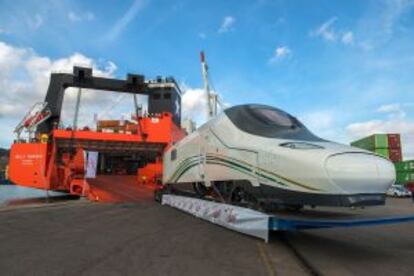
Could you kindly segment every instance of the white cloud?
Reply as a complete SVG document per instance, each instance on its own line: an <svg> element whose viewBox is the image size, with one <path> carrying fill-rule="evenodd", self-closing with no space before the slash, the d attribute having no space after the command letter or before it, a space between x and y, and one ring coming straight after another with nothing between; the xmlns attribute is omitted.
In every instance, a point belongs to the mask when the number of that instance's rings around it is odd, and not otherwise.
<svg viewBox="0 0 414 276"><path fill-rule="evenodd" d="M73 66L78 65L92 67L96 76L112 77L116 69L116 65L111 62L106 62L100 63L79 53L75 53L67 57L56 59L38 55L31 48L21 48L15 47L0 41L0 116L2 123L0 126L0 132L7 134L0 137L0 146L8 146L13 138L13 128L34 103L43 101L48 87L50 74L52 72L72 72ZM111 96L96 92L83 90L86 92L82 94L82 103L86 105L82 110L80 120L89 121L95 111L98 112L102 109L99 105ZM75 95L74 90L69 88L65 97L62 113L62 118L72 118Z"/></svg>
<svg viewBox="0 0 414 276"><path fill-rule="evenodd" d="M206 98L204 89L200 88L192 88L185 85L181 85L183 89L184 93L182 97L182 118L190 118L198 124L196 125L201 125L205 120L205 115L207 111Z"/></svg>
<svg viewBox="0 0 414 276"><path fill-rule="evenodd" d="M388 119L393 120L401 119L405 119L406 115L406 113L402 105L397 103L393 103L395 104L387 104L383 105L378 108L377 107L377 112L384 113L385 113L388 115Z"/></svg>
<svg viewBox="0 0 414 276"><path fill-rule="evenodd" d="M349 31L348 31L343 34L341 39L342 43L349 45L352 45L354 42L354 37L353 32Z"/></svg>
<svg viewBox="0 0 414 276"><path fill-rule="evenodd" d="M286 46L280 46L275 49L272 57L270 58L269 63L274 63L278 61L291 55L292 53L291 49Z"/></svg>
<svg viewBox="0 0 414 276"><path fill-rule="evenodd" d="M290 54L291 54L291 50L288 47L284 46L282 47L280 47L276 48L275 52L275 56L279 58L285 57L286 56Z"/></svg>
<svg viewBox="0 0 414 276"><path fill-rule="evenodd" d="M330 41L336 41L337 37L337 33L335 31L332 26L337 20L337 17L332 17L317 28L315 30L311 31L311 35L317 37L321 37L325 40Z"/></svg>
<svg viewBox="0 0 414 276"><path fill-rule="evenodd" d="M395 103L393 104L389 104L381 105L378 109L377 107L377 112L387 113L392 112L399 112L401 111L401 107L400 104Z"/></svg>
<svg viewBox="0 0 414 276"><path fill-rule="evenodd" d="M299 120L311 131L316 135L322 138L330 140L337 142L346 142L343 136L343 132L340 127L338 127L339 123L337 120L338 116L337 112L329 109L323 110L309 111L304 113L299 116Z"/></svg>
<svg viewBox="0 0 414 276"><path fill-rule="evenodd" d="M183 92L182 101L182 118L185 119L189 118L196 122L198 126L202 125L206 120L207 107L206 100L205 90L201 88L194 88L190 87L185 84L180 84ZM231 104L221 101L221 96L219 95L219 99L221 106L218 107L218 112L230 106ZM215 91L211 91L211 93L216 93Z"/></svg>
<svg viewBox="0 0 414 276"><path fill-rule="evenodd" d="M145 6L147 1L145 0L135 0L133 3L126 12L112 27L109 31L106 36L107 39L111 41L115 40L124 30L129 24L136 16Z"/></svg>
<svg viewBox="0 0 414 276"><path fill-rule="evenodd" d="M233 30L233 27L236 21L236 19L234 17L230 16L226 16L223 20L223 21L218 31L218 33L225 33Z"/></svg>
<svg viewBox="0 0 414 276"><path fill-rule="evenodd" d="M313 130L317 131L321 131L327 128L332 127L333 123L334 116L332 112L330 111L315 111L306 114L301 117L301 118L307 127Z"/></svg>
<svg viewBox="0 0 414 276"><path fill-rule="evenodd" d="M339 40L341 42L346 45L353 45L354 43L354 33L351 31L336 30L334 27L334 23L339 19L336 17L332 17L314 30L310 32L310 35L314 37L320 37L326 41L331 42L335 42Z"/></svg>
<svg viewBox="0 0 414 276"><path fill-rule="evenodd" d="M78 14L72 11L68 13L68 17L69 21L73 22L90 21L94 20L95 19L95 15L91 12L81 13L83 14Z"/></svg>

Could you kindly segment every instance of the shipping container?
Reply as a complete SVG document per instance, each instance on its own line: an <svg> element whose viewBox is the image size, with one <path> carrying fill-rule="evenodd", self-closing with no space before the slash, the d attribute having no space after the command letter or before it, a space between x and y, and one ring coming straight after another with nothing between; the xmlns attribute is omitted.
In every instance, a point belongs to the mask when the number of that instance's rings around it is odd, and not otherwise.
<svg viewBox="0 0 414 276"><path fill-rule="evenodd" d="M396 178L396 183L403 184L414 181L414 172L409 172L397 171Z"/></svg>
<svg viewBox="0 0 414 276"><path fill-rule="evenodd" d="M387 134L375 134L358 140L353 142L351 142L351 146L359 147L360 148L370 150L378 148L388 148L388 138Z"/></svg>
<svg viewBox="0 0 414 276"><path fill-rule="evenodd" d="M127 120L99 120L97 123L97 128L113 128L125 126L126 124L130 124L131 122Z"/></svg>
<svg viewBox="0 0 414 276"><path fill-rule="evenodd" d="M395 163L395 167L397 171L405 171L407 172L414 171L414 160L407 160L405 161L397 162Z"/></svg>
<svg viewBox="0 0 414 276"><path fill-rule="evenodd" d="M401 148L401 143L400 134L387 134L388 142L388 147L391 148Z"/></svg>
<svg viewBox="0 0 414 276"><path fill-rule="evenodd" d="M370 150L384 157L389 158L389 149L387 148L377 148L373 150Z"/></svg>
<svg viewBox="0 0 414 276"><path fill-rule="evenodd" d="M390 148L388 149L389 155L389 159L393 162L398 162L402 161L402 153L401 148Z"/></svg>
<svg viewBox="0 0 414 276"><path fill-rule="evenodd" d="M97 122L97 127L99 128L103 128L118 127L120 125L120 121L118 120L101 120Z"/></svg>

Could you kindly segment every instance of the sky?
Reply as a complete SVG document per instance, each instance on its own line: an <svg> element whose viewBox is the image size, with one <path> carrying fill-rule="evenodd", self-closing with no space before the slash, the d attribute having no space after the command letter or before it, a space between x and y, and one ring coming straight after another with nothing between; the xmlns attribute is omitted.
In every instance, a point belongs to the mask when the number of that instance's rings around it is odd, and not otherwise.
<svg viewBox="0 0 414 276"><path fill-rule="evenodd" d="M402 134L404 159L414 158L414 36L414 0L319 0L193 1L142 0L108 1L0 0L0 138L0 147L9 147L14 137L13 130L15 126L33 104L44 100L50 72L70 72L73 65L92 66L96 75L124 78L127 72L144 74L148 78L163 76L174 76L183 91L183 117L191 117L199 123L203 122L204 108L199 51L205 50L214 89L226 106L248 103L262 103L280 108L299 118L317 135L327 139L345 143L372 133L396 132ZM95 91L82 94L81 114L83 122L93 122L93 113L102 118L121 115L127 117L133 105L131 96L104 94ZM72 117L75 94L69 90L65 98L63 120L68 125Z"/></svg>

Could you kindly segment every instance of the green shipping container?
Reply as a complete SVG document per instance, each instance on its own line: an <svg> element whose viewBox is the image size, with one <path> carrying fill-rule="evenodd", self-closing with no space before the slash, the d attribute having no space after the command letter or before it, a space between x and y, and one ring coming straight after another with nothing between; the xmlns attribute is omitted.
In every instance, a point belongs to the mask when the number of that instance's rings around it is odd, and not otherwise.
<svg viewBox="0 0 414 276"><path fill-rule="evenodd" d="M395 163L396 172L397 171L407 172L414 171L414 160L406 160L408 161L403 161Z"/></svg>
<svg viewBox="0 0 414 276"><path fill-rule="evenodd" d="M388 138L387 134L375 134L358 140L353 142L351 142L351 146L358 147L364 149L370 150L378 148L388 148Z"/></svg>
<svg viewBox="0 0 414 276"><path fill-rule="evenodd" d="M370 150L378 154L387 158L389 158L389 152L388 148L377 148L373 150Z"/></svg>
<svg viewBox="0 0 414 276"><path fill-rule="evenodd" d="M407 183L408 182L414 181L414 172L397 172L396 179L396 183L403 184Z"/></svg>

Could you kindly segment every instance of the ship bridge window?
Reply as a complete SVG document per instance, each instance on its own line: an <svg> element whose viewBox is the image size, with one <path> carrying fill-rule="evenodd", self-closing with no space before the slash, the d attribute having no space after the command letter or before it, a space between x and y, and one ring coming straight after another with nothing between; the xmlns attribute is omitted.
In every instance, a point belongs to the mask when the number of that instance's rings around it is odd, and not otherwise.
<svg viewBox="0 0 414 276"><path fill-rule="evenodd" d="M247 105L242 105L229 108L224 111L227 116L237 128L247 133L263 137L285 139L307 141L324 141L324 140L316 136L307 129L299 120L287 113L279 109L264 105L251 104Z"/></svg>
<svg viewBox="0 0 414 276"><path fill-rule="evenodd" d="M155 100L157 100L161 98L161 95L158 93L154 93L153 95L152 93L152 98Z"/></svg>

